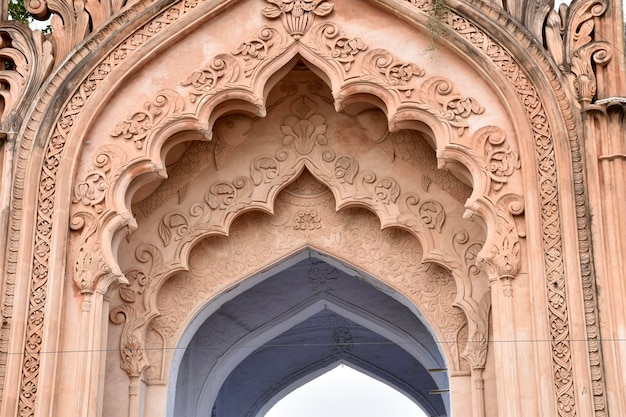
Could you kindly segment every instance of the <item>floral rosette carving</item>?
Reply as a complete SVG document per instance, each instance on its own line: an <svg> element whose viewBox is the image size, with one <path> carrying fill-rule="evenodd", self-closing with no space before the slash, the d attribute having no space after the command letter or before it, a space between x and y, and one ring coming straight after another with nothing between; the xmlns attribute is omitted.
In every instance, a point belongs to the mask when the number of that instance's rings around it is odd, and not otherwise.
<svg viewBox="0 0 626 417"><path fill-rule="evenodd" d="M265 0L271 4L262 10L263 15L269 19L280 18L290 34L296 39L300 39L313 23L315 16L325 16L331 13L334 5L327 0Z"/></svg>
<svg viewBox="0 0 626 417"><path fill-rule="evenodd" d="M286 118L281 126L281 130L284 135L283 142L284 146L293 144L297 152L303 155L308 155L316 144L322 145L326 145L328 141L325 135L327 128L325 121L325 117L317 113L317 104L309 98L305 96L301 96L291 104L291 110L293 115Z"/></svg>

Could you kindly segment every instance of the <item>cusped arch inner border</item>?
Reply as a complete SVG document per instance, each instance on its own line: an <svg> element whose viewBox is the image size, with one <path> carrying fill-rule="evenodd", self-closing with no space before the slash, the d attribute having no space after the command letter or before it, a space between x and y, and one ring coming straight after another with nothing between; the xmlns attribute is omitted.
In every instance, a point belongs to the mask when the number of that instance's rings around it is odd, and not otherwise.
<svg viewBox="0 0 626 417"><path fill-rule="evenodd" d="M558 188L556 184L555 152L549 123L551 119L547 117L536 89L522 69L510 70L510 65L517 66L509 52L505 50L485 32L465 17L452 12L445 23L450 28L473 45L493 62L511 82L522 102L526 103L527 115L535 133L537 160L546 164L538 163L538 173L543 183L552 184L549 193L541 193L541 203L558 203ZM539 47L526 37L525 33L496 9L477 0L473 5L482 13L464 10L475 19L483 22L481 15L491 18L502 27L514 34L521 46L516 53L523 54L520 49L528 47L547 76L546 86L557 92L556 104L566 115L572 153L575 163L575 175L582 176L579 149L569 106L566 101L557 75ZM46 301L37 295L46 287L49 256L44 252L32 261L35 272L32 279L26 338L36 336L42 328L39 318ZM21 380L20 409L26 415L32 414L35 399L24 395L26 386L37 385L38 367L29 366L40 361L41 345L27 345L25 356ZM46 151L47 166L43 172L40 184L54 183L59 161L71 125L63 117ZM51 240L52 209L55 201L53 188L42 187L38 200L38 224L41 228L36 238L36 245L44 245ZM541 217L544 225L557 233L544 236L544 249L556 248L557 253L562 245L558 209ZM26 129L18 163L17 183L23 180L34 132L32 124ZM589 316L586 324L590 334L589 355L599 359L597 322ZM557 378L555 382L556 391L560 393L557 402L574 402L573 385ZM592 372L600 387L594 391L596 410L600 410L604 397L601 367L601 360L592 360L599 372ZM585 272L583 285L586 306L595 311L590 272ZM10 251L16 254L19 240L19 215L13 218L11 228ZM571 358L553 358L553 370L571 374ZM559 305L550 305L550 321L567 317L567 302ZM563 257L549 259L544 259L548 275L563 268ZM22 189L18 184L13 202L14 214L22 211ZM564 295L564 281L561 275L557 286L546 285L550 294ZM583 234L586 227L584 200L582 206L578 206L579 231ZM569 344L566 331L564 338L553 334L553 351ZM13 256L8 269L10 276L14 277L17 272L17 256ZM64 112L70 121L80 113L80 109L65 108ZM90 79L89 83L96 84L110 72L97 72L98 76ZM60 76L56 76L48 89L52 92L60 83ZM422 11L426 9L425 3L409 2ZM581 258L588 254L588 245L584 243ZM104 29L105 33L120 23L116 21ZM581 180L576 190L578 196L582 194ZM84 88L77 96L88 98ZM37 105L39 112L46 105L44 101ZM76 65L76 59L68 62L69 67ZM491 33L498 33L497 29L490 27ZM91 41L90 48L98 42ZM485 19L483 25L490 26ZM565 321L566 329L570 325ZM10 284L7 291L12 291ZM131 15L137 11L132 9Z"/></svg>
<svg viewBox="0 0 626 417"><path fill-rule="evenodd" d="M172 322L184 328L205 304L210 299L232 287L238 288L245 280L241 271L257 270L261 271L302 251L310 251L312 247L319 253L333 253L333 257L344 263L373 276L411 301L425 321L432 324L432 331L442 341L452 372L468 371L468 364L461 360L469 353L461 351L465 340L455 341L462 326L450 328L450 319L459 315L455 311L457 287L451 273L439 266L421 263L422 249L410 232L390 229L380 230L380 222L369 212L362 209L348 208L336 212L326 192L326 197L315 200L320 222L326 224L319 233L300 230L292 224L294 206L281 199L279 214L271 215L261 212L244 213L242 220L235 221L235 229L230 237L216 236L200 241L193 250L194 256L213 260L207 270L191 268L189 272L168 272L177 279L166 277L153 282L142 277L154 277L166 264L153 244L141 244L137 250L142 263L125 274L132 280L131 285L122 285L123 291L136 293L122 298L133 301L113 308L110 318L117 324L125 323L120 343L123 351L137 340L144 340L146 329L169 329L163 339L164 346L179 345L180 331L172 328ZM176 309L169 308L164 300L177 295L176 287L181 281L194 287L181 292L192 295L190 302L175 301ZM481 301L481 307L488 315L490 298L487 293ZM129 362L123 365L123 369L137 369L137 365L130 365L130 358L121 357ZM159 350L151 345L147 351L149 355ZM156 382L164 380L162 375L154 378ZM487 346L477 346L480 351ZM267 237L260 240L259 234ZM341 244L335 246L337 238ZM441 296L440 303L434 302ZM327 240L329 234L335 237ZM232 248L239 248L231 254Z"/></svg>

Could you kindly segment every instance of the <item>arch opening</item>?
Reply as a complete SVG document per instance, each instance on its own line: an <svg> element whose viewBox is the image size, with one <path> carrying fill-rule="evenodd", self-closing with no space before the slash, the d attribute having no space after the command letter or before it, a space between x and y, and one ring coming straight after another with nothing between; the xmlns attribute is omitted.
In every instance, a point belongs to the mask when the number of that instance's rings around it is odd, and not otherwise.
<svg viewBox="0 0 626 417"><path fill-rule="evenodd" d="M181 132L163 159L169 176L137 190L131 207L139 229L122 242L117 256L128 277L135 273L154 277L143 297L148 320L126 323L122 341L136 329L146 329L147 366L147 385L167 384L167 415L200 416L215 411L216 415L253 415L297 381L338 361L350 362L407 393L431 416L449 415L450 398L429 395L429 391L449 388L445 374L429 375L428 368L449 368L462 375L470 372L462 356L468 334L468 321L456 301L458 278L449 271L459 267L444 258L453 248L443 246L466 242L455 238L464 210L463 203L471 194L471 187L448 172L438 170L435 153L420 129L390 132L383 111L369 107L352 114L332 109L332 95L328 87L305 66L292 70L269 94L268 118L255 118L231 112L215 122L213 141L184 140ZM205 344L201 332L223 307L274 277L260 271L282 261L281 271L292 270L313 257L360 282L370 284L399 306L405 306L420 324L411 329L397 328L367 305L343 301L324 288L250 329L250 335ZM241 376L273 360L263 359L262 348L282 344L281 337L316 320L329 320L336 315L365 339L370 350L354 357L342 351L335 355L321 351L276 373L263 384L250 388L246 401L234 400L224 393L242 385ZM470 220L466 238L470 249L485 240L483 225ZM373 346L395 349L404 366L385 362ZM195 281L196 293L184 301L185 288L175 287L188 278ZM233 348L216 356L213 360L193 358L214 350L213 346ZM437 250L435 262L424 264L424 243ZM242 245L232 265L223 250ZM342 242L365 231L364 243ZM302 344L333 345L315 340L311 332ZM417 203L418 192L422 201L419 213L403 206ZM475 279L472 285L481 294L485 282ZM472 302L469 285L462 295ZM271 349L270 356L283 357L279 350ZM238 189L249 193L239 202ZM382 239L363 251L371 239ZM215 275L208 268L226 268ZM346 244L350 246L339 251L331 248ZM449 240L442 245L432 238ZM205 309L200 305L214 299ZM339 265L350 262L355 268ZM400 375L410 368L410 376ZM465 260L471 257L457 252Z"/></svg>
<svg viewBox="0 0 626 417"><path fill-rule="evenodd" d="M351 275L328 263L314 251L306 250L299 261L246 289L217 308L198 326L184 352L175 373L176 389L169 401L174 401L173 415L201 416L210 413L215 416L241 415L246 416L260 416L276 401L306 381L340 362L350 363L404 393L430 416L449 415L449 400L447 396L431 395L429 391L449 388L446 374L430 374L429 369L447 367L436 339L416 314L392 296L394 290L373 287L363 274L353 270Z"/></svg>

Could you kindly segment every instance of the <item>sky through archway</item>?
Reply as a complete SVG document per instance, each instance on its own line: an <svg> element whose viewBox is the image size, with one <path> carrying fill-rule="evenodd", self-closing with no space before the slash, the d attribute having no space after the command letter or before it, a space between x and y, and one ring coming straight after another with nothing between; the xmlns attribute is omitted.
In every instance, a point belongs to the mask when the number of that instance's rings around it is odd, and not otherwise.
<svg viewBox="0 0 626 417"><path fill-rule="evenodd" d="M279 401L264 417L413 417L426 417L425 413L411 400L403 394L395 389L346 365L342 364L292 392Z"/></svg>

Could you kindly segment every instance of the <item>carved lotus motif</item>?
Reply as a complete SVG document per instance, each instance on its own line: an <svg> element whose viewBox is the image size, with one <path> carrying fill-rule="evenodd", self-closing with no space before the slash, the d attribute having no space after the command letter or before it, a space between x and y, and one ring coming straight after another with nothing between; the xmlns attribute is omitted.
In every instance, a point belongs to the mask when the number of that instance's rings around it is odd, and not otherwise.
<svg viewBox="0 0 626 417"><path fill-rule="evenodd" d="M326 0L265 0L271 4L263 9L264 16L271 19L280 17L288 31L294 38L298 39L303 36L306 31L312 24L315 15L320 16L326 16L333 10L333 4Z"/></svg>
<svg viewBox="0 0 626 417"><path fill-rule="evenodd" d="M293 115L286 118L280 129L284 135L283 145L294 145L298 153L305 155L311 152L315 144L326 145L328 140L325 135L327 128L325 121L325 117L316 113L317 105L307 97L303 96L292 102L291 109Z"/></svg>

